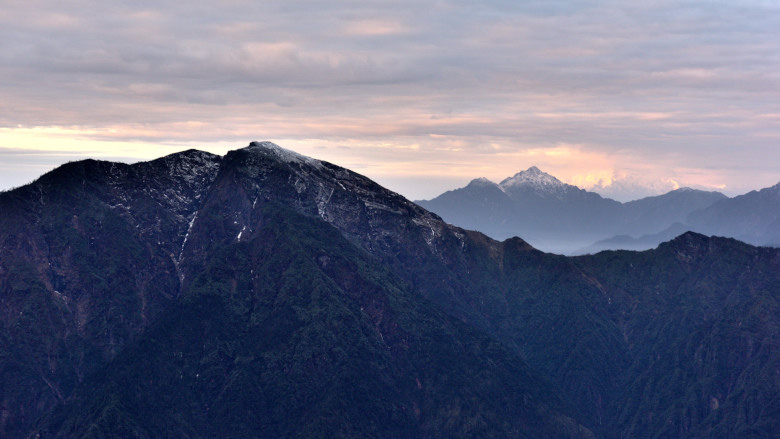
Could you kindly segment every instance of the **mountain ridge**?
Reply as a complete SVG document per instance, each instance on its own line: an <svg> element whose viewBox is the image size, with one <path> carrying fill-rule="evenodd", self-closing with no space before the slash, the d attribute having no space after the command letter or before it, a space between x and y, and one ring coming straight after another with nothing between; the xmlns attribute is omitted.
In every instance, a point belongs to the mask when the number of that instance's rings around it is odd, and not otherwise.
<svg viewBox="0 0 780 439"><path fill-rule="evenodd" d="M465 187L449 191L430 200L420 200L415 202L442 216L447 222L469 229L481 231L496 239L504 239L515 235L523 237L537 247L555 253L574 254L612 249L626 249L641 250L653 248L679 230L678 224L682 224L689 230L738 238L756 245L777 245L780 241L780 200L770 187L733 198L717 193L682 187L664 194L621 203L564 183L534 166L497 184L485 180L473 180ZM713 205L723 205L716 214ZM496 192L496 188L504 192L505 196Z"/></svg>
<svg viewBox="0 0 780 439"><path fill-rule="evenodd" d="M176 170L177 158L124 167L93 161L67 166L50 185L30 185L0 196L0 300L0 374L3 378L1 435L26 436L31 429L58 437L187 435L193 437L265 435L435 437L438 430L451 437L733 437L774 432L780 418L765 410L741 419L742 408L769 407L780 392L770 366L778 361L777 305L780 288L780 251L690 232L647 252L609 252L573 258L543 253L517 237L500 242L453 225L353 171L258 144L217 157L206 154L191 184ZM734 362L721 362L700 352L724 352L735 351ZM662 398L667 383L676 398ZM669 365L686 373L682 380Z"/></svg>

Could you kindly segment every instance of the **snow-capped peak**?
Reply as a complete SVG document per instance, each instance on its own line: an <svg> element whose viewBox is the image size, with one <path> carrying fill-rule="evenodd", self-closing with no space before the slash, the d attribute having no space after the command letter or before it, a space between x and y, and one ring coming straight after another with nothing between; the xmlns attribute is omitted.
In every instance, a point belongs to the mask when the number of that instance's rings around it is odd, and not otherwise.
<svg viewBox="0 0 780 439"><path fill-rule="evenodd" d="M542 171L534 165L526 170L519 172L513 176L505 179L499 185L501 189L505 191L521 187L528 187L546 191L560 189L567 185L553 176Z"/></svg>
<svg viewBox="0 0 780 439"><path fill-rule="evenodd" d="M498 186L493 182L484 177L480 177L480 178L473 179L468 185L469 186Z"/></svg>
<svg viewBox="0 0 780 439"><path fill-rule="evenodd" d="M288 163L293 163L306 164L318 168L322 167L320 161L297 153L293 151L282 147L270 141L253 141L244 149L253 150L260 150L264 152L269 153L281 160Z"/></svg>

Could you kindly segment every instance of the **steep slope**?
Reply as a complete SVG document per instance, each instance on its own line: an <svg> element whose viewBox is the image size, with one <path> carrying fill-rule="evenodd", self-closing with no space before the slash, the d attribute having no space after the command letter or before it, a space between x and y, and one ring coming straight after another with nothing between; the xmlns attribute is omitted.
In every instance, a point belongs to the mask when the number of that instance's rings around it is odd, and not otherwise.
<svg viewBox="0 0 780 439"><path fill-rule="evenodd" d="M245 189L225 191L232 193L247 192L244 206L266 198L294 207L301 213L326 220L347 237L383 262L394 272L447 312L492 335L523 356L533 368L544 371L577 408L575 416L596 432L608 437L622 430L616 423L615 395L641 361L631 344L654 343L651 338L626 339L623 315L628 312L627 304L636 301L621 287L605 289L605 274L593 275L565 258L542 254L518 239L498 243L448 225L362 177L332 165L307 163L298 158L282 165L287 173L252 165L249 171L237 171L236 176L251 175L252 179L236 178ZM676 291L679 295L701 294L686 282L673 288L659 272L646 279L653 292ZM713 252L713 258L719 258L735 272L746 269L742 260L730 262L728 247ZM767 269L758 278L747 280L740 288L755 289L764 275L768 280L778 276ZM251 148L237 153L263 158L276 150L266 148ZM654 252L655 266L669 265L674 254ZM649 425L648 437L663 427L660 423ZM229 232L238 235L245 227L239 222ZM776 257L776 252L756 256L763 261ZM714 276L717 269L704 266L702 272ZM656 311L642 315L644 323L657 315ZM274 187L273 194L263 187ZM251 163L243 158L236 163Z"/></svg>
<svg viewBox="0 0 780 439"><path fill-rule="evenodd" d="M605 417L605 402L615 390L615 379L628 364L619 329L607 316L608 298L566 258L542 254L517 238L500 244L476 233L470 233L446 224L439 218L358 174L331 164L303 157L269 143L254 143L250 147L229 153L223 160L222 169L193 225L181 263L186 280L207 269L203 259L219 241L244 241L263 225L263 217L253 213L269 202L289 206L302 215L326 221L349 240L380 261L410 286L449 314L493 336L522 356L537 370L543 370L575 407L575 417L589 428L604 428L599 420ZM208 221L209 227L201 227L201 221Z"/></svg>
<svg viewBox="0 0 780 439"><path fill-rule="evenodd" d="M559 403L548 387L505 347L438 311L434 305L423 300L368 255L347 242L331 226L268 202L251 212L264 220L247 238L224 240L205 262L206 269L191 284L177 308L116 359L105 372L85 385L76 397L38 427L56 437L113 436L268 437L590 437L589 433L551 408Z"/></svg>
<svg viewBox="0 0 780 439"><path fill-rule="evenodd" d="M194 152L133 166L89 161L66 165L31 186L6 194L3 222L16 226L4 234L2 367L3 436L20 436L39 414L58 402L63 404L39 423L39 431L66 436L164 435L166 431L205 436L223 435L232 430L244 384L270 386L275 392L255 394L246 401L254 410L237 431L245 433L260 428L292 434L398 435L406 431L425 438L441 431L456 435L588 437L589 433L558 411L563 405L549 384L528 369L513 351L422 301L414 284L424 285L452 311L475 316L462 301L469 296L431 287L456 281L432 277L444 264L439 246L452 252L464 235L417 206L358 175L326 163L314 161L269 144L256 144L222 158ZM183 370L196 370L205 365L215 368L204 388L167 380ZM391 268L420 267L405 281L393 277L372 255L381 255ZM280 372L246 358L286 357L289 367ZM246 307L262 293L282 301L262 304L248 324ZM263 340L296 339L274 352L265 341L257 344L244 338L252 331ZM177 173L193 153L203 163L188 173ZM281 407L298 407L298 422L286 422ZM234 363L249 364L226 376L225 349ZM214 406L216 420L202 423L204 407ZM340 229L318 229L315 223L325 220ZM187 357L170 356L173 347L191 354ZM385 353L389 349L415 349L395 356ZM304 387L334 377L336 384ZM47 208L40 214L33 209L41 199ZM52 225L47 233L37 227L48 220ZM47 283L57 274L57 289ZM281 204L293 209L278 215ZM395 402L382 403L385 394Z"/></svg>
<svg viewBox="0 0 780 439"><path fill-rule="evenodd" d="M611 403L612 421L615 437L699 438L773 437L780 426L780 380L777 375L780 353L777 341L780 336L780 253L777 249L755 248L731 239L711 238L689 232L646 253L608 252L574 259L589 275L599 279L600 286L613 298L616 320L620 325L632 356L632 365L622 376L622 391Z"/></svg>
<svg viewBox="0 0 780 439"><path fill-rule="evenodd" d="M434 212L448 222L469 230L477 230L497 239L512 237L516 234L517 221L521 216L521 210L503 190L496 184L483 178L473 180L465 187L446 192L431 200L416 201L417 204L432 212Z"/></svg>
<svg viewBox="0 0 780 439"><path fill-rule="evenodd" d="M179 291L176 262L189 220L198 207L203 190L212 183L220 158L203 152L189 151L150 162L130 165L89 160L65 165L45 175L32 184L0 195L0 377L3 384L0 396L0 437L18 437L42 411L65 399L78 382L112 357L130 340L168 307Z"/></svg>

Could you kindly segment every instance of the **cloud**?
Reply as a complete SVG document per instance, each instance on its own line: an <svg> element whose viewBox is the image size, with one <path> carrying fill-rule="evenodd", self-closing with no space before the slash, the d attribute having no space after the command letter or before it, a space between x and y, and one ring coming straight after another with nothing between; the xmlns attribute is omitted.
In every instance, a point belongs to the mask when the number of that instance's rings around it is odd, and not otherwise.
<svg viewBox="0 0 780 439"><path fill-rule="evenodd" d="M426 160L433 174L438 163L474 160L479 170L491 167L502 154L522 154L563 144L581 146L584 153L622 159L623 169L635 169L637 163L652 165L641 170L657 179L674 178L685 184L716 180L730 188L752 178L757 187L777 172L779 131L775 115L780 114L780 8L775 2L665 1L644 2L590 1L547 2L469 1L224 1L201 4L179 1L153 2L13 1L5 3L0 27L0 126L8 128L63 127L81 132L72 138L110 148L106 142L173 145L242 143L255 138L288 139L292 142L318 141L332 149L347 143L359 162L382 168L375 160L405 161ZM379 155L373 146L381 141L398 145ZM726 171L732 168L752 169L749 175ZM698 169L682 176L674 173L677 168ZM561 156L557 169L573 167ZM574 175L599 171L582 166ZM403 145L420 145L413 155Z"/></svg>

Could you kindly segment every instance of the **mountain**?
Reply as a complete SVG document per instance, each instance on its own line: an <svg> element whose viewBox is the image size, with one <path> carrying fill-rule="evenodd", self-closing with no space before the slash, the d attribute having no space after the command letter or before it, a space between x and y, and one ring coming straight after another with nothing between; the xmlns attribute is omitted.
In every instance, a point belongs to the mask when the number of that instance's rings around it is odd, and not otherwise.
<svg viewBox="0 0 780 439"><path fill-rule="evenodd" d="M118 355L103 374L87 380L72 398L43 420L39 429L59 437L84 437L97 430L113 436L151 437L170 436L219 437L333 437L416 437L445 436L588 437L585 430L552 409L561 405L550 388L508 349L450 317L411 292L398 279L328 226L270 202L262 208L263 225L242 241L230 236L215 250L176 307Z"/></svg>
<svg viewBox="0 0 780 439"><path fill-rule="evenodd" d="M708 207L722 200L728 199L723 193L697 190L689 188L680 188L662 195L648 197L624 203L622 207L622 224L617 232L637 236L647 233L655 233L666 229L675 223L685 223L691 213ZM670 236L655 242L656 245L671 238Z"/></svg>
<svg viewBox="0 0 780 439"><path fill-rule="evenodd" d="M585 251L608 249L648 249L656 246L665 239L670 239L677 230L675 223L686 224L686 230L706 231L686 222L690 215L728 197L720 193L681 188L662 195L621 203L564 183L534 166L496 184L484 179L474 180L466 187L445 193L431 200L420 200L418 204L438 214L448 222L469 229L477 230L499 240L518 235L542 250L565 254L578 254ZM749 242L765 244L764 238ZM737 236L727 232L726 236Z"/></svg>
<svg viewBox="0 0 780 439"><path fill-rule="evenodd" d="M638 251L651 249L656 247L661 243L672 239L688 231L690 227L678 222L676 222L664 230L658 233L645 235L635 238L629 235L617 235L608 239L598 241L572 253L576 255L593 254L606 250L622 249L627 250L634 250Z"/></svg>
<svg viewBox="0 0 780 439"><path fill-rule="evenodd" d="M564 412L572 411L546 379L528 367L515 351L443 311L373 255L407 249L396 264L431 259L441 233L453 234L438 218L365 178L338 167L301 156L268 143L255 143L222 158L192 151L137 165L90 161L67 164L26 187L0 195L3 219L0 289L2 293L2 437L24 437L28 432L41 437L149 437L172 436L204 437L301 436L392 437L471 436L532 437L591 437L590 433Z"/></svg>
<svg viewBox="0 0 780 439"><path fill-rule="evenodd" d="M520 198L525 194L542 198L558 198L560 199L572 194L579 194L581 190L574 186L562 183L561 181L547 173L542 172L539 168L533 166L525 171L520 172L511 177L507 178L500 183L499 187L513 198Z"/></svg>
<svg viewBox="0 0 780 439"><path fill-rule="evenodd" d="M220 157L197 151L188 151L146 163L130 165L89 160L67 164L43 176L34 183L0 195L0 358L1 393L0 437L19 437L43 411L65 400L85 377L97 372L102 365L175 302L180 289L177 267L180 248L190 222L219 167Z"/></svg>
<svg viewBox="0 0 780 439"><path fill-rule="evenodd" d="M446 192L429 201L416 201L417 204L439 215L449 222L470 230L478 230L497 239L503 239L513 236L516 219L521 217L522 211L500 186L483 178L473 180L465 187ZM457 218L456 222L451 220Z"/></svg>
<svg viewBox="0 0 780 439"><path fill-rule="evenodd" d="M666 218L677 221L660 232L640 236L636 238L626 235L618 235L608 239L599 241L585 248L578 250L573 254L591 253L608 249L624 249L643 250L653 248L660 243L689 230L705 234L732 237L756 245L780 247L780 184L732 198L728 198L716 192L698 192L695 197L687 196L685 200L667 205L672 206L684 203L694 209L690 213L657 206L655 200L662 197L670 197L680 190L657 197L651 197L624 204L635 211L633 216L643 222L654 219L659 225ZM641 225L633 232L633 236L640 235Z"/></svg>
<svg viewBox="0 0 780 439"><path fill-rule="evenodd" d="M299 155L264 141L219 157L191 151L136 165L89 161L67 164L27 186L0 194L0 356L0 434L4 437L281 437L574 437L625 438L771 437L780 425L778 398L780 249L754 247L734 240L686 233L648 252L617 251L573 258L543 253L517 237L498 242L482 234L446 224L441 218L350 170Z"/></svg>
<svg viewBox="0 0 780 439"><path fill-rule="evenodd" d="M644 250L656 248L659 244L691 230L708 234L716 234L735 237L735 233L713 233L688 221L689 217L699 211L728 198L719 192L707 192L686 188L682 188L664 194L624 203L622 207L622 224L616 225L616 232L620 234L596 242L571 253L576 254L596 253L605 250L623 249L630 250Z"/></svg>
<svg viewBox="0 0 780 439"><path fill-rule="evenodd" d="M593 242L604 235L604 224L618 214L620 203L564 183L534 166L504 180L497 185L485 179L474 180L466 187L445 193L429 201L415 201L421 206L441 216L445 221L468 229L477 230L497 239L504 239L515 236L520 236L535 246L552 252L565 253Z"/></svg>
<svg viewBox="0 0 780 439"><path fill-rule="evenodd" d="M729 236L754 244L780 246L780 183L773 186L732 198L721 200L706 208L690 213L686 220L694 229L703 233L718 235Z"/></svg>
<svg viewBox="0 0 780 439"><path fill-rule="evenodd" d="M712 238L689 232L648 252L607 252L575 258L575 263L596 280L613 305L615 317L631 350L632 364L621 380L621 395L613 399L613 422L621 437L697 437L720 438L747 437L772 437L780 423L780 386L776 365L780 363L780 349L775 341L779 334L777 320L780 290L777 273L780 268L778 249L756 248L732 239Z"/></svg>
<svg viewBox="0 0 780 439"><path fill-rule="evenodd" d="M544 173L534 166L502 181L499 186L522 210L524 219L522 223L530 227L536 233L546 235L546 240L554 236L549 232L550 228L566 237L571 235L568 230L575 228L587 233L597 232L601 229L600 222L615 215L619 204L613 200L603 198L599 195L562 182L548 174Z"/></svg>

